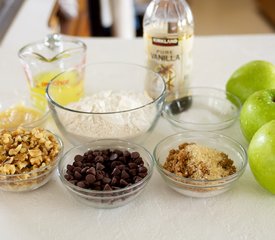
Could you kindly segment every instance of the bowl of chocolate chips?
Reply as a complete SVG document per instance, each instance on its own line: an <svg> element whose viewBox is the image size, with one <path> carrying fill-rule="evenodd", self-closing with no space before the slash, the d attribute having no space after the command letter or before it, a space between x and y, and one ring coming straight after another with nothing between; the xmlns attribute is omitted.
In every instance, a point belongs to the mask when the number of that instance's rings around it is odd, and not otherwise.
<svg viewBox="0 0 275 240"><path fill-rule="evenodd" d="M102 139L74 147L67 152L62 158L58 166L58 172L62 183L76 199L76 200L97 208L113 208L125 205L137 197L144 189L148 183L152 175L154 162L151 154L146 149L139 145L126 141L114 139Z"/></svg>

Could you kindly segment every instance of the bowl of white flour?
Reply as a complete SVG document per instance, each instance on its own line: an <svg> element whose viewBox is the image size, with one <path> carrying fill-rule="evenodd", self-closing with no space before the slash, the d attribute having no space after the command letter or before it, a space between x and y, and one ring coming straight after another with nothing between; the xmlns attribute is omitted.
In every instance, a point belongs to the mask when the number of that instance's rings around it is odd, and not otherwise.
<svg viewBox="0 0 275 240"><path fill-rule="evenodd" d="M56 76L50 83L47 88L46 92L48 103L56 125L67 140L76 145L97 139L107 139L117 138L130 140L138 142L151 132L155 125L161 113L165 96L165 83L161 76L147 68L135 64L119 63L98 63L84 66L83 68L71 69ZM65 81L68 74L72 76L80 75L79 81ZM71 98L72 94L78 97Z"/></svg>

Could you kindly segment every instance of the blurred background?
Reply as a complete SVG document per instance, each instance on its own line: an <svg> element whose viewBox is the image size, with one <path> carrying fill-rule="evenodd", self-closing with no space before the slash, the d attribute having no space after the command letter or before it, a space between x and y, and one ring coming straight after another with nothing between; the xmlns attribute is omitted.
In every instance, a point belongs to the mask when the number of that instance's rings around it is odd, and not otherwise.
<svg viewBox="0 0 275 240"><path fill-rule="evenodd" d="M60 9L55 9L56 13L51 16L50 25L54 28L60 28L61 32L75 35L108 36L123 37L128 38L138 36L142 36L142 19L145 10L150 1L148 0L58 0L56 7ZM239 34L273 33L275 29L275 0L187 0L193 12L195 23L195 35L201 35ZM78 15L68 14L74 8L78 8Z"/></svg>
<svg viewBox="0 0 275 240"><path fill-rule="evenodd" d="M56 0L54 6L49 14L47 25L55 32L60 32L64 34L79 36L108 37L115 37L130 38L142 36L142 19L145 10L150 0ZM242 34L275 33L275 0L187 0L193 12L195 23L195 35L213 35ZM23 3L29 0L0 0L0 39L3 37Z"/></svg>

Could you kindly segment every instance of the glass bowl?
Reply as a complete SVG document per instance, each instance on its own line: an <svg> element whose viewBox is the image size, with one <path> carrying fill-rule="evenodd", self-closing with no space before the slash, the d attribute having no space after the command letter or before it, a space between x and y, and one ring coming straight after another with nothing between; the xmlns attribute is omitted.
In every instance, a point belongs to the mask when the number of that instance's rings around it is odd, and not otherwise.
<svg viewBox="0 0 275 240"><path fill-rule="evenodd" d="M193 87L187 89L185 94L179 99L170 102L166 102L164 108L163 113L163 117L169 121L172 125L178 128L189 130L195 130L208 131L224 129L228 127L234 123L238 118L241 107L241 103L239 99L235 96L223 90L213 88L199 87Z"/></svg>
<svg viewBox="0 0 275 240"><path fill-rule="evenodd" d="M0 174L0 189L5 191L16 192L21 192L34 190L46 184L50 179L57 167L57 165L62 155L64 146L62 141L60 137L59 137L53 133L47 130L45 131L47 131L53 135L57 142L59 146L59 152L57 156L55 158L50 164L40 168L33 170L32 171L20 174L14 174L8 175Z"/></svg>
<svg viewBox="0 0 275 240"><path fill-rule="evenodd" d="M44 127L50 115L50 112L48 108L47 103L44 99L45 97L42 95L34 93L30 94L22 93L18 91L6 93L1 93L0 100L1 104L0 105L0 117L1 121L0 125L0 129L14 129L20 126L25 128ZM28 113L24 115L23 113ZM19 113L21 110L21 114Z"/></svg>
<svg viewBox="0 0 275 240"><path fill-rule="evenodd" d="M168 186L181 194L192 197L211 197L223 193L232 188L232 187L242 175L247 165L247 154L244 148L236 141L226 136L212 132L192 131L187 131L169 136L158 143L154 150L154 158L156 163L157 169L161 176ZM164 169L163 165L171 149L177 149L179 145L184 143L194 143L208 147L227 154L230 159L233 161L237 171L233 174L222 178L211 180L204 179L202 180L197 180L190 178L179 176Z"/></svg>
<svg viewBox="0 0 275 240"><path fill-rule="evenodd" d="M74 69L69 70L57 76L51 81L46 90L47 97L49 106L52 111L53 118L57 126L62 133L72 144L77 145L98 139L115 138L125 139L137 142L141 142L144 138L154 127L161 113L165 95L165 83L160 75L144 67L133 64L119 63L97 63ZM78 79L84 79L75 85L69 85L66 81L62 81L64 74L69 75L83 75ZM74 93L74 98L71 97Z"/></svg>
<svg viewBox="0 0 275 240"><path fill-rule="evenodd" d="M77 146L69 150L62 158L58 165L58 170L60 179L63 184L76 200L90 206L97 208L113 208L125 205L136 198L145 188L149 181L152 175L154 162L152 156L146 149L139 145L129 142L121 140L113 139L103 139L101 140L93 141L89 143L83 145ZM73 165L74 157L77 155L82 155L86 152L90 150L105 150L107 149L134 152L138 152L142 158L144 162L144 166L148 169L147 174L143 179L138 182L120 189L116 190L111 190L107 191L103 190L92 190L79 187L66 180L65 175L67 171L67 164Z"/></svg>

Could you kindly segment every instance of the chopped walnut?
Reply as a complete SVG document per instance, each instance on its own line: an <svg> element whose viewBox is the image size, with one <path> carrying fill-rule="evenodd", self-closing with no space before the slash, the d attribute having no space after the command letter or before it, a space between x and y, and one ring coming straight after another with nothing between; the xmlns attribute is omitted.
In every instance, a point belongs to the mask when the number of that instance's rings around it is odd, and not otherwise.
<svg viewBox="0 0 275 240"><path fill-rule="evenodd" d="M27 130L22 128L19 128L15 130L4 130L0 131L0 174L5 175L28 173L35 169L38 169L43 167L52 165L54 161L60 150L60 146L58 142L55 138L53 134L41 128L35 128L31 130Z"/></svg>
<svg viewBox="0 0 275 240"><path fill-rule="evenodd" d="M3 166L0 166L0 172L2 172L7 175L14 174L16 172L16 168L14 164L6 163L8 164L4 164Z"/></svg>

